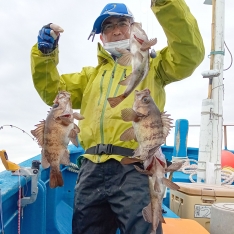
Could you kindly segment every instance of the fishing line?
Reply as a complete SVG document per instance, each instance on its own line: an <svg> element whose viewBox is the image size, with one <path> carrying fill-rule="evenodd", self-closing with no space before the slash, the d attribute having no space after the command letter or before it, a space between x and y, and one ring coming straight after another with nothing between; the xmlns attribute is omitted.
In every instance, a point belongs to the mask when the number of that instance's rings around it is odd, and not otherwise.
<svg viewBox="0 0 234 234"><path fill-rule="evenodd" d="M49 74L48 69L48 61L46 64L46 86L44 91L45 93L45 99L47 102L47 95L48 79L48 72ZM53 63L59 72L61 70L59 69L58 69L53 57L50 55L48 56L50 60L49 61ZM59 79L57 85L57 92L58 94L60 90L59 85L60 87L60 73L59 75ZM60 33L59 38L61 35Z"/></svg>
<svg viewBox="0 0 234 234"><path fill-rule="evenodd" d="M24 198L27 194L29 189L28 188L28 181L25 176L23 176L21 177L25 179L25 181L26 191L23 191L22 194Z"/></svg>
<svg viewBox="0 0 234 234"><path fill-rule="evenodd" d="M231 52L225 42L224 40L224 44L228 51L231 57L231 62L228 68L227 68L222 71L225 71L229 69L230 69L230 68L232 65L233 61L233 57Z"/></svg>
<svg viewBox="0 0 234 234"><path fill-rule="evenodd" d="M19 190L18 203L18 234L20 234L21 228L21 222L20 224L21 220L21 186L20 179L20 175L18 175Z"/></svg>
<svg viewBox="0 0 234 234"><path fill-rule="evenodd" d="M0 211L1 219L1 223L2 231L1 229L2 233L3 234L4 234L4 228L3 217L3 213L2 198L2 193L0 188Z"/></svg>

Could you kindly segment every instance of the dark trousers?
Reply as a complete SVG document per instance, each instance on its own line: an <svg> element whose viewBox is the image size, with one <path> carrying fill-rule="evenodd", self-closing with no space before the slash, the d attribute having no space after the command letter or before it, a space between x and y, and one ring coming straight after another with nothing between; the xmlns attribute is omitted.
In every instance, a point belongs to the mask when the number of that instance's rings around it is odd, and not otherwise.
<svg viewBox="0 0 234 234"><path fill-rule="evenodd" d="M144 221L142 214L142 209L150 203L148 179L146 175L143 175L136 171L133 165L122 165L117 161L112 159L100 164L96 164L87 159L85 159L81 167L77 183L75 187L74 210L72 224L73 234L115 234L118 227L121 234L151 234L151 224ZM162 227L160 222L156 234L162 234Z"/></svg>

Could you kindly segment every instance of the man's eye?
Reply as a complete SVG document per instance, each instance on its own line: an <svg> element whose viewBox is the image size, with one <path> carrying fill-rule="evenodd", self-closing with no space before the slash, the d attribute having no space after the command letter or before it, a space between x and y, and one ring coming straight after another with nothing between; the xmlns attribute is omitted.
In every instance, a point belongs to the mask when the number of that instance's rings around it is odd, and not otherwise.
<svg viewBox="0 0 234 234"><path fill-rule="evenodd" d="M107 30L113 28L113 24L109 24L104 26L104 30Z"/></svg>
<svg viewBox="0 0 234 234"><path fill-rule="evenodd" d="M118 26L123 27L127 27L128 25L128 23L124 21L122 21L118 23Z"/></svg>

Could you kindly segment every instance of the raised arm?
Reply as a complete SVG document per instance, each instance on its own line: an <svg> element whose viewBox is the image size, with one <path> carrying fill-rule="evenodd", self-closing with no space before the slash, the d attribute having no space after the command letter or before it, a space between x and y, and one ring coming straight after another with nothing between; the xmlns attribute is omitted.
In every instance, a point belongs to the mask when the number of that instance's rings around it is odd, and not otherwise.
<svg viewBox="0 0 234 234"><path fill-rule="evenodd" d="M159 59L155 60L155 66L157 75L161 78L165 86L169 83L183 79L191 75L197 67L202 61L204 57L204 52L205 52L202 38L196 20L190 11L184 0L151 0L151 8L155 15L158 21L161 25L166 35L168 43L168 46L161 50L158 55Z"/></svg>
<svg viewBox="0 0 234 234"><path fill-rule="evenodd" d="M58 59L58 47L52 52L48 54L43 54L38 48L37 44L32 47L31 53L31 67L33 82L36 89L38 93L44 102L49 105L53 105L53 101L59 90L65 90L71 93L72 106L75 110L80 108L83 92L88 82L91 72L92 74L93 67L84 67L80 73L64 74L60 76L57 69Z"/></svg>

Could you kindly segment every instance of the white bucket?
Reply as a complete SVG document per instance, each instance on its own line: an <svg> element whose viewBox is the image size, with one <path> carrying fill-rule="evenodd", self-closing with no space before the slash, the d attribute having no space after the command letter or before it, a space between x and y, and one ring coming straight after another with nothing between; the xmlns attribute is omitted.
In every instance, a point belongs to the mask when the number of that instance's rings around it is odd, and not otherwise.
<svg viewBox="0 0 234 234"><path fill-rule="evenodd" d="M234 224L233 226L234 218L234 203L214 203L211 208L210 230L210 234L234 234Z"/></svg>

